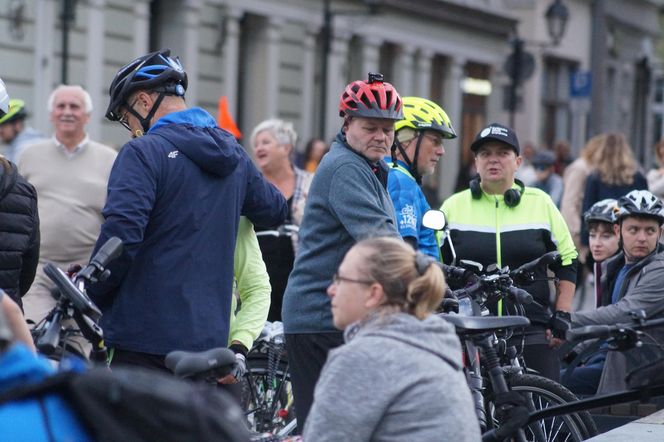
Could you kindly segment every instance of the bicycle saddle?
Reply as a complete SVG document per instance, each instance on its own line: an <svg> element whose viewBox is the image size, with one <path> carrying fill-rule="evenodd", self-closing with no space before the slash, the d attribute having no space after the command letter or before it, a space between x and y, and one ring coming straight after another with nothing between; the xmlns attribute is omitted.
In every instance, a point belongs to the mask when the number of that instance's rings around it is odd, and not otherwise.
<svg viewBox="0 0 664 442"><path fill-rule="evenodd" d="M498 330L516 327L523 327L527 326L531 323L528 318L521 316L505 316L497 317L489 316L485 317L473 316L445 315L439 315L444 319L453 324L459 332L467 334L490 332Z"/></svg>
<svg viewBox="0 0 664 442"><path fill-rule="evenodd" d="M165 362L166 367L170 370L177 376L181 378L187 378L199 375L216 370L220 371L220 377L231 372L236 362L236 357L234 352L227 348L222 347L200 352L174 351L166 355Z"/></svg>

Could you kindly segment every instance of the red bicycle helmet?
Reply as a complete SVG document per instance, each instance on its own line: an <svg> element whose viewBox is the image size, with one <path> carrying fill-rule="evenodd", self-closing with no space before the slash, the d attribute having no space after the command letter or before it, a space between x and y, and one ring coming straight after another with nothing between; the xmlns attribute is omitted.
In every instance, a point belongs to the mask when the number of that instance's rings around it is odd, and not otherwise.
<svg viewBox="0 0 664 442"><path fill-rule="evenodd" d="M378 73L368 73L368 82L360 80L355 81L347 85L341 97L339 107L339 115L343 117L347 116L399 120L403 119L402 106L402 101L400 96L394 86L389 83L383 81L383 75Z"/></svg>

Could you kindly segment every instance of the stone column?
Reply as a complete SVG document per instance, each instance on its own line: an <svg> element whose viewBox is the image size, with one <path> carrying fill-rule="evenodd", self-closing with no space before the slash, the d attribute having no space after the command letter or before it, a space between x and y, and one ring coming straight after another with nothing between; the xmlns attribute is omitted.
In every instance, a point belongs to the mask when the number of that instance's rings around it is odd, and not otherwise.
<svg viewBox="0 0 664 442"><path fill-rule="evenodd" d="M225 39L223 45L223 89L221 95L227 96L228 110L237 122L238 112L238 80L240 61L239 62L240 40L240 21L244 12L236 8L227 8L225 12Z"/></svg>
<svg viewBox="0 0 664 442"><path fill-rule="evenodd" d="M150 22L149 0L135 0L134 3L133 13L134 19L132 32L134 47L133 46L134 57L138 57L147 53L149 49L149 32ZM125 61L129 62L130 60Z"/></svg>
<svg viewBox="0 0 664 442"><path fill-rule="evenodd" d="M48 97L54 86L54 41L56 41L56 32L55 28L58 6L58 0L37 0L35 8L35 43L34 86L35 90L32 108L33 123L36 128L46 134L51 132L47 107Z"/></svg>
<svg viewBox="0 0 664 442"><path fill-rule="evenodd" d="M284 20L270 17L266 31L265 38L266 49L265 54L265 62L266 74L264 77L266 86L264 117L269 118L276 117L278 113L279 85L280 59L279 54L281 39L281 29Z"/></svg>
<svg viewBox="0 0 664 442"><path fill-rule="evenodd" d="M395 78L393 79L393 83L401 96L413 95L415 92L414 82L413 77L415 62L414 58L416 49L414 46L406 45L399 46L399 48L395 65Z"/></svg>
<svg viewBox="0 0 664 442"><path fill-rule="evenodd" d="M327 75L326 103L327 103L325 128L324 132L326 141L330 140L337 132L342 124L338 112L338 105L341 94L347 83L346 78L346 64L349 42L349 35L335 35L332 41L328 65L328 72L322 74Z"/></svg>
<svg viewBox="0 0 664 442"><path fill-rule="evenodd" d="M444 102L439 104L443 107L451 121L453 126L459 136L462 128L463 108L463 99L462 82L464 75L464 67L466 60L462 58L455 57L449 59L446 69L445 76L443 82L443 96ZM452 194L461 165L461 145L458 138L451 140L445 140L444 144L446 153L439 164L438 169L438 197L441 201Z"/></svg>
<svg viewBox="0 0 664 442"><path fill-rule="evenodd" d="M359 79L368 79L368 72L378 72L380 60L380 49L383 42L380 38L373 36L362 36L362 46L361 71Z"/></svg>
<svg viewBox="0 0 664 442"><path fill-rule="evenodd" d="M415 87L415 95L427 98L429 98L431 94L431 81L432 65L434 54L434 52L428 49L420 49L417 58L415 72L416 76Z"/></svg>
<svg viewBox="0 0 664 442"><path fill-rule="evenodd" d="M305 31L305 35L303 44L304 50L303 68L302 75L303 81L301 91L301 103L302 107L301 116L301 126L299 134L300 142L297 144L300 150L304 150L304 144L313 136L315 123L314 116L315 115L314 102L315 93L314 86L314 82L316 58L316 36L320 31L319 27L312 25L308 25Z"/></svg>
<svg viewBox="0 0 664 442"><path fill-rule="evenodd" d="M506 99L505 94L509 92L505 89L510 85L510 81L501 64L495 64L491 66L490 81L492 87L492 91L491 95L487 97L487 110L486 108L487 123L497 121L505 121L508 115L508 112L503 110L504 109L503 105Z"/></svg>
<svg viewBox="0 0 664 442"><path fill-rule="evenodd" d="M106 79L99 73L104 71L104 9L106 5L106 0L90 0L87 2L88 12L86 24L87 30L87 36L86 40L87 48L87 54L85 80L86 89L92 98L93 108L93 114L86 128L86 130L92 139L99 139L101 135L101 124L104 117L105 105L108 99L105 93L109 85L102 82Z"/></svg>
<svg viewBox="0 0 664 442"><path fill-rule="evenodd" d="M202 0L186 0L182 18L184 22L183 38L184 50L180 57L187 60L184 64L189 79L187 91L186 95L188 104L191 106L197 104L198 100L198 94L199 56L200 16L203 5Z"/></svg>

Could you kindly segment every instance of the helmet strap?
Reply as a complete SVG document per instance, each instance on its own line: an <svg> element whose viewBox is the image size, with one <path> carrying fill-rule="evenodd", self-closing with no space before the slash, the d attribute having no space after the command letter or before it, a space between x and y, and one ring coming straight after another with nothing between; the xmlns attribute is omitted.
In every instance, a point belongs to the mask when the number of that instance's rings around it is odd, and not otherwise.
<svg viewBox="0 0 664 442"><path fill-rule="evenodd" d="M139 131L136 132L136 136L141 136L149 131L150 127L150 122L152 118L153 118L163 99L166 94L165 92L159 92L159 95L155 101L148 114L144 119L138 112L137 112L132 108L128 108L128 112L129 112L138 119L141 125L143 134L139 135Z"/></svg>
<svg viewBox="0 0 664 442"><path fill-rule="evenodd" d="M419 133L416 144L414 156L412 161L408 156L405 150L399 141L395 137L395 143L396 147L399 151L404 161L407 165L410 173L416 181L418 185L422 185L422 178L417 169L417 160L421 143L425 134L421 131L418 131ZM393 149L392 157L394 163L396 167L396 155Z"/></svg>
<svg viewBox="0 0 664 442"><path fill-rule="evenodd" d="M415 149L414 157L411 165L410 166L411 173L415 179L418 185L422 185L422 177L419 173L417 166L418 157L421 144L424 137L424 132L419 130L419 135L417 141Z"/></svg>
<svg viewBox="0 0 664 442"><path fill-rule="evenodd" d="M419 134L415 146L415 155L413 155L413 159L411 160L406 153L406 151L400 143L397 144L397 147L403 158L404 163L408 164L408 170L415 180L418 185L422 185L422 177L417 169L417 158L420 153L420 146L424 137L424 132L418 130ZM393 157L394 160L394 154Z"/></svg>
<svg viewBox="0 0 664 442"><path fill-rule="evenodd" d="M402 151L402 156L404 151L399 140L395 137L393 143L391 147L391 151L392 167L394 168L398 167L397 161L397 157L396 153L398 148L401 153Z"/></svg>

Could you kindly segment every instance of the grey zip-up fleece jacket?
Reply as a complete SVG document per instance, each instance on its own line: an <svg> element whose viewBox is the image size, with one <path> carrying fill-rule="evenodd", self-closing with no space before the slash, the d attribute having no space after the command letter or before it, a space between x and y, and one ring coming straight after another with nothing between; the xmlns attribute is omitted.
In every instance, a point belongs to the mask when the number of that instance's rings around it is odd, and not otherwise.
<svg viewBox="0 0 664 442"><path fill-rule="evenodd" d="M452 326L439 317L432 316L422 321L411 315L399 313L382 316L375 315L349 328L345 331L346 344L330 352L315 391L314 402L306 423L303 436L305 442L374 441L452 441L459 442L480 441L481 437L469 390L461 366L462 356L460 344Z"/></svg>
<svg viewBox="0 0 664 442"><path fill-rule="evenodd" d="M333 325L330 300L326 292L333 276L346 253L357 242L372 236L389 236L400 237L396 227L394 209L385 184L381 182L372 168L373 167L387 178L387 166L382 160L372 166L367 159L346 145L344 135L340 133L328 152L323 158L314 176L309 192L299 233L299 250L283 298L282 316L285 332L289 334L339 332Z"/></svg>
<svg viewBox="0 0 664 442"><path fill-rule="evenodd" d="M662 288L664 281L664 247L660 244L655 252L639 261L627 274L625 281L620 289L620 296L618 302L591 310L571 313L572 325L576 327L591 325L612 325L631 322L630 312L637 310L644 310L648 319L655 319L664 317L664 292ZM626 389L625 377L629 371L652 360L650 345L640 348L636 348L626 352L610 351L607 356L598 389L598 394L611 393ZM616 275L625 262L624 254L620 253L602 263L604 275ZM658 327L646 331L655 340L661 343L664 339L664 327ZM602 288L604 301L610 300L615 279L609 284L604 284ZM645 338L643 344L652 344L652 340ZM656 355L660 352L655 350Z"/></svg>

